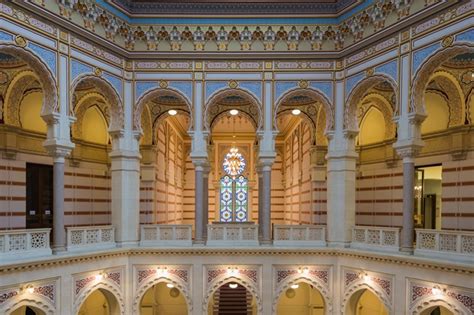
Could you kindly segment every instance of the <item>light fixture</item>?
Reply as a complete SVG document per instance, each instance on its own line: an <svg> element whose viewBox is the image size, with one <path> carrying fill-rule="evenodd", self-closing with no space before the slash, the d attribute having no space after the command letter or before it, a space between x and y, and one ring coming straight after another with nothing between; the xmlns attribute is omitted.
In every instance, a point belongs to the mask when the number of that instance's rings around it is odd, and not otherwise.
<svg viewBox="0 0 474 315"><path fill-rule="evenodd" d="M238 284L236 283L229 283L229 288L234 289L236 289L238 286Z"/></svg>
<svg viewBox="0 0 474 315"><path fill-rule="evenodd" d="M97 281L101 281L103 278L103 274L100 273L100 274L95 275L95 280Z"/></svg>
<svg viewBox="0 0 474 315"><path fill-rule="evenodd" d="M175 287L174 286L172 283L167 283L166 286L171 289Z"/></svg>
<svg viewBox="0 0 474 315"><path fill-rule="evenodd" d="M171 116L175 116L177 113L178 112L174 109L170 109L169 111L168 109L168 114Z"/></svg>
<svg viewBox="0 0 474 315"><path fill-rule="evenodd" d="M167 275L167 268L165 267L158 267L156 270L156 274L159 276L163 276Z"/></svg>
<svg viewBox="0 0 474 315"><path fill-rule="evenodd" d="M26 290L29 294L33 294L34 292L34 288L35 287L31 286L26 289Z"/></svg>
<svg viewBox="0 0 474 315"><path fill-rule="evenodd" d="M439 296L443 295L443 291L440 287L436 285L436 286L433 287L431 291L434 296Z"/></svg>
<svg viewBox="0 0 474 315"><path fill-rule="evenodd" d="M291 112L292 114L296 116L300 114L301 112L301 110L299 109L293 109Z"/></svg>
<svg viewBox="0 0 474 315"><path fill-rule="evenodd" d="M309 271L308 267L303 267L305 268L300 267L299 266L298 271L299 274L303 274L307 275L309 272Z"/></svg>
<svg viewBox="0 0 474 315"><path fill-rule="evenodd" d="M363 277L365 282L366 282L370 281L370 277L366 272Z"/></svg>
<svg viewBox="0 0 474 315"><path fill-rule="evenodd" d="M233 109L228 112L233 116L237 115L239 112L237 109Z"/></svg>
<svg viewBox="0 0 474 315"><path fill-rule="evenodd" d="M234 276L238 274L238 270L237 267L229 267L227 270L227 274L231 276Z"/></svg>
<svg viewBox="0 0 474 315"><path fill-rule="evenodd" d="M294 289L298 289L299 288L299 284L294 284L290 286L292 287L290 288Z"/></svg>

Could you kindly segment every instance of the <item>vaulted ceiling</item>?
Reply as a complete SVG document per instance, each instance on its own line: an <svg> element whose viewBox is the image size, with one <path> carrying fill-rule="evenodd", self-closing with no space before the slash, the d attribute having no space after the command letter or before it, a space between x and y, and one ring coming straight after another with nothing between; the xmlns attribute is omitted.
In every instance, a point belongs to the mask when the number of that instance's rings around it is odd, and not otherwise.
<svg viewBox="0 0 474 315"><path fill-rule="evenodd" d="M317 15L335 15L354 5L364 1L358 0L276 0L272 1L264 0L196 0L192 1L186 0L108 0L106 1L116 6L130 14L151 15L157 14L162 15L230 15Z"/></svg>

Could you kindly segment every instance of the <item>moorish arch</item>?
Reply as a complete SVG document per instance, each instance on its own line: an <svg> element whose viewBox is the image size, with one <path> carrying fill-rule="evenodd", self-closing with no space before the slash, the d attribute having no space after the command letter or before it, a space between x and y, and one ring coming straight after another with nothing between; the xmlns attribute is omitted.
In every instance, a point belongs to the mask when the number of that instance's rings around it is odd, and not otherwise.
<svg viewBox="0 0 474 315"><path fill-rule="evenodd" d="M423 114L425 114L425 91L433 75L438 67L446 61L458 55L468 53L474 53L474 45L465 43L455 44L438 50L425 60L421 66L413 76L411 87L411 97L408 111Z"/></svg>
<svg viewBox="0 0 474 315"><path fill-rule="evenodd" d="M76 314L78 313L84 303L91 294L98 290L104 295L108 302L115 311L110 313L113 315L125 315L125 302L121 291L119 287L113 284L109 281L102 281L94 284L89 285L80 291L82 291L75 299L73 307L73 313Z"/></svg>
<svg viewBox="0 0 474 315"><path fill-rule="evenodd" d="M203 312L207 312L209 304L213 295L221 286L226 285L230 283L236 283L246 288L252 295L255 298L257 307L257 315L262 314L263 310L263 303L262 298L259 293L259 290L256 286L256 284L245 277L238 277L226 274L219 276L210 283L208 287L203 300L202 307Z"/></svg>
<svg viewBox="0 0 474 315"><path fill-rule="evenodd" d="M106 125L110 127L110 108L102 94L95 92L91 92L82 96L78 99L77 103L74 108L74 114L77 120L72 127L72 134L73 138L79 139L83 139L83 126L82 122L87 111L92 107L96 107L105 121Z"/></svg>
<svg viewBox="0 0 474 315"><path fill-rule="evenodd" d="M465 121L465 109L464 94L457 79L454 76L454 75L445 70L436 71L430 78L430 82L434 81L447 96L448 100L449 112L449 127L463 125Z"/></svg>
<svg viewBox="0 0 474 315"><path fill-rule="evenodd" d="M453 298L445 295L443 296L436 296L430 295L426 297L418 300L410 308L408 314L411 315L426 315L431 313L427 311L429 310L438 307L438 306L443 307L451 312L456 315L468 315L473 313L463 305Z"/></svg>
<svg viewBox="0 0 474 315"><path fill-rule="evenodd" d="M232 109L237 109L243 115L249 118L257 131L261 130L263 127L263 112L262 105L255 96L245 90L238 88L229 88L217 91L210 97L205 105L203 112L203 124L204 130L211 132L213 125L227 112Z"/></svg>
<svg viewBox="0 0 474 315"><path fill-rule="evenodd" d="M183 296L187 307L188 313L191 313L193 309L192 297L187 284L183 280L177 276L168 272L166 275L162 275L154 277L150 277L139 286L132 305L134 314L139 314L140 306L141 302L147 291L154 287L156 285L160 283L172 284L175 288L176 287Z"/></svg>
<svg viewBox="0 0 474 315"><path fill-rule="evenodd" d="M316 137L317 131L323 128L324 133L333 129L334 127L334 114L333 107L328 98L318 91L310 88L297 88L286 92L277 100L274 111L274 120L273 118L274 127L277 131L277 119L281 114L289 113L294 109L299 109L303 115L303 119L308 122L311 127L312 143L317 142Z"/></svg>
<svg viewBox="0 0 474 315"><path fill-rule="evenodd" d="M357 110L358 106L370 90L380 84L388 84L391 88L394 94L395 100L394 99L395 104L392 105L394 115L397 115L399 112L398 89L398 85L393 79L386 75L380 74L376 74L368 77L359 82L352 90L347 98L344 113L344 119L343 130L358 130L357 114Z"/></svg>
<svg viewBox="0 0 474 315"><path fill-rule="evenodd" d="M6 315L11 315L17 310L23 307L31 307L40 311L47 315L51 315L56 314L56 309L54 305L46 298L40 295L35 295L30 294L26 295L22 295L17 298L9 300L0 310L4 311Z"/></svg>
<svg viewBox="0 0 474 315"><path fill-rule="evenodd" d="M383 117L383 121L385 126L385 132L383 135L383 140L389 140L395 138L396 134L396 129L392 119L393 117L393 111L392 107L389 102L384 96L379 93L369 92L361 101L358 105L357 109L357 113L359 136L362 132L363 124L369 112L374 109L381 113Z"/></svg>
<svg viewBox="0 0 474 315"><path fill-rule="evenodd" d="M296 274L296 275L288 277L281 283L279 284L274 293L274 297L272 305L272 310L275 315L277 311L278 302L280 298L286 291L286 290L290 289L292 285L297 284L302 282L314 287L321 295L323 299L324 303L324 314L328 315L332 313L332 301L330 293L325 285L315 277L309 277L300 274Z"/></svg>
<svg viewBox="0 0 474 315"><path fill-rule="evenodd" d="M390 299L384 291L376 285L359 280L353 283L350 287L346 289L343 298L341 308L345 314L351 315L355 315L350 312L350 308L352 304L356 304L362 294L363 294L366 289L376 296L385 307L389 315L393 315L393 310L392 303Z"/></svg>
<svg viewBox="0 0 474 315"><path fill-rule="evenodd" d="M159 88L153 89L147 92L138 99L134 107L133 118L133 130L144 132L142 124L143 122L143 117L142 115L146 108L148 108L150 114L154 125L159 125L159 122L169 117L168 110L173 109L179 113L186 114L190 118L189 129L192 130L194 126L192 112L193 114L192 104L190 104L186 96L185 96L179 91L169 87L165 88ZM149 105L156 100L161 100L166 101L165 105L155 106ZM156 119L160 119L157 123Z"/></svg>
<svg viewBox="0 0 474 315"><path fill-rule="evenodd" d="M53 74L40 58L39 58L31 51L27 48L11 44L0 44L0 53L11 55L19 58L25 62L32 70L38 78L42 78L39 81L43 91L43 102L41 112L41 116L48 115L60 111L58 101L58 89L56 81Z"/></svg>
<svg viewBox="0 0 474 315"><path fill-rule="evenodd" d="M34 71L28 69L21 71L13 77L8 86L5 95L4 105L6 106L4 113L4 121L6 124L18 127L21 127L20 116L20 106L25 95L25 94L29 89L34 88L40 85L38 77Z"/></svg>
<svg viewBox="0 0 474 315"><path fill-rule="evenodd" d="M116 131L124 129L124 109L119 95L109 82L99 76L88 74L77 77L71 87L72 103L71 101L70 113L74 114L79 101L77 94L78 90L82 88L89 88L101 95L109 107L110 120L109 123L109 131Z"/></svg>

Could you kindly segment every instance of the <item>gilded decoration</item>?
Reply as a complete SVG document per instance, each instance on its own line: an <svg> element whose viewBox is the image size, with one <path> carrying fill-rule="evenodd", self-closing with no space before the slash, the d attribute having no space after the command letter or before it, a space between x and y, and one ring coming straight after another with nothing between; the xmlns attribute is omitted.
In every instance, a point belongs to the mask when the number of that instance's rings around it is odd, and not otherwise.
<svg viewBox="0 0 474 315"><path fill-rule="evenodd" d="M19 46L23 48L27 46L27 42L25 38L22 36L19 35L15 37L15 43Z"/></svg>
<svg viewBox="0 0 474 315"><path fill-rule="evenodd" d="M446 71L438 71L433 74L432 78L432 82L436 84L437 88L443 91L448 98L447 103L448 104L450 117L449 118L449 127L463 125L465 120L465 108L464 95L459 83L455 77L450 73Z"/></svg>

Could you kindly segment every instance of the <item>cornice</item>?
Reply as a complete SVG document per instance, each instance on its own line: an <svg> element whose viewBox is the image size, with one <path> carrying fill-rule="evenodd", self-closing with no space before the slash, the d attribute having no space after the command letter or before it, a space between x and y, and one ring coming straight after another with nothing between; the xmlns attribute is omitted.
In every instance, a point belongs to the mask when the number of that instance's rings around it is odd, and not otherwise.
<svg viewBox="0 0 474 315"><path fill-rule="evenodd" d="M398 32L405 29L430 17L451 6L452 2L440 2L434 5L429 8L413 14L392 25L385 28L353 44L338 51L323 51L321 50L313 51L216 51L212 52L208 51L135 51L121 47L121 46L98 35L72 22L28 1L15 2L15 4L27 10L34 15L41 15L41 17L53 22L60 27L68 30L73 34L93 42L127 59L139 59L146 60L159 58L179 60L186 59L200 60L209 59L233 59L237 58L241 60L252 59L266 60L271 59L341 59L350 55L384 39L394 35L398 37Z"/></svg>
<svg viewBox="0 0 474 315"><path fill-rule="evenodd" d="M383 253L379 253L350 249L328 248L303 248L299 249L287 248L260 247L256 248L222 248L195 247L182 249L168 248L121 248L99 251L92 253L58 255L22 263L13 263L0 266L0 274L6 274L14 272L21 272L47 268L56 267L78 263L83 263L112 258L125 257L129 259L133 257L144 256L155 256L159 255L168 256L253 256L259 257L266 256L322 256L360 259L380 263L385 263L394 264L418 268L429 269L470 275L474 275L474 266L467 264L444 260L434 260L429 258L410 256L401 254Z"/></svg>

